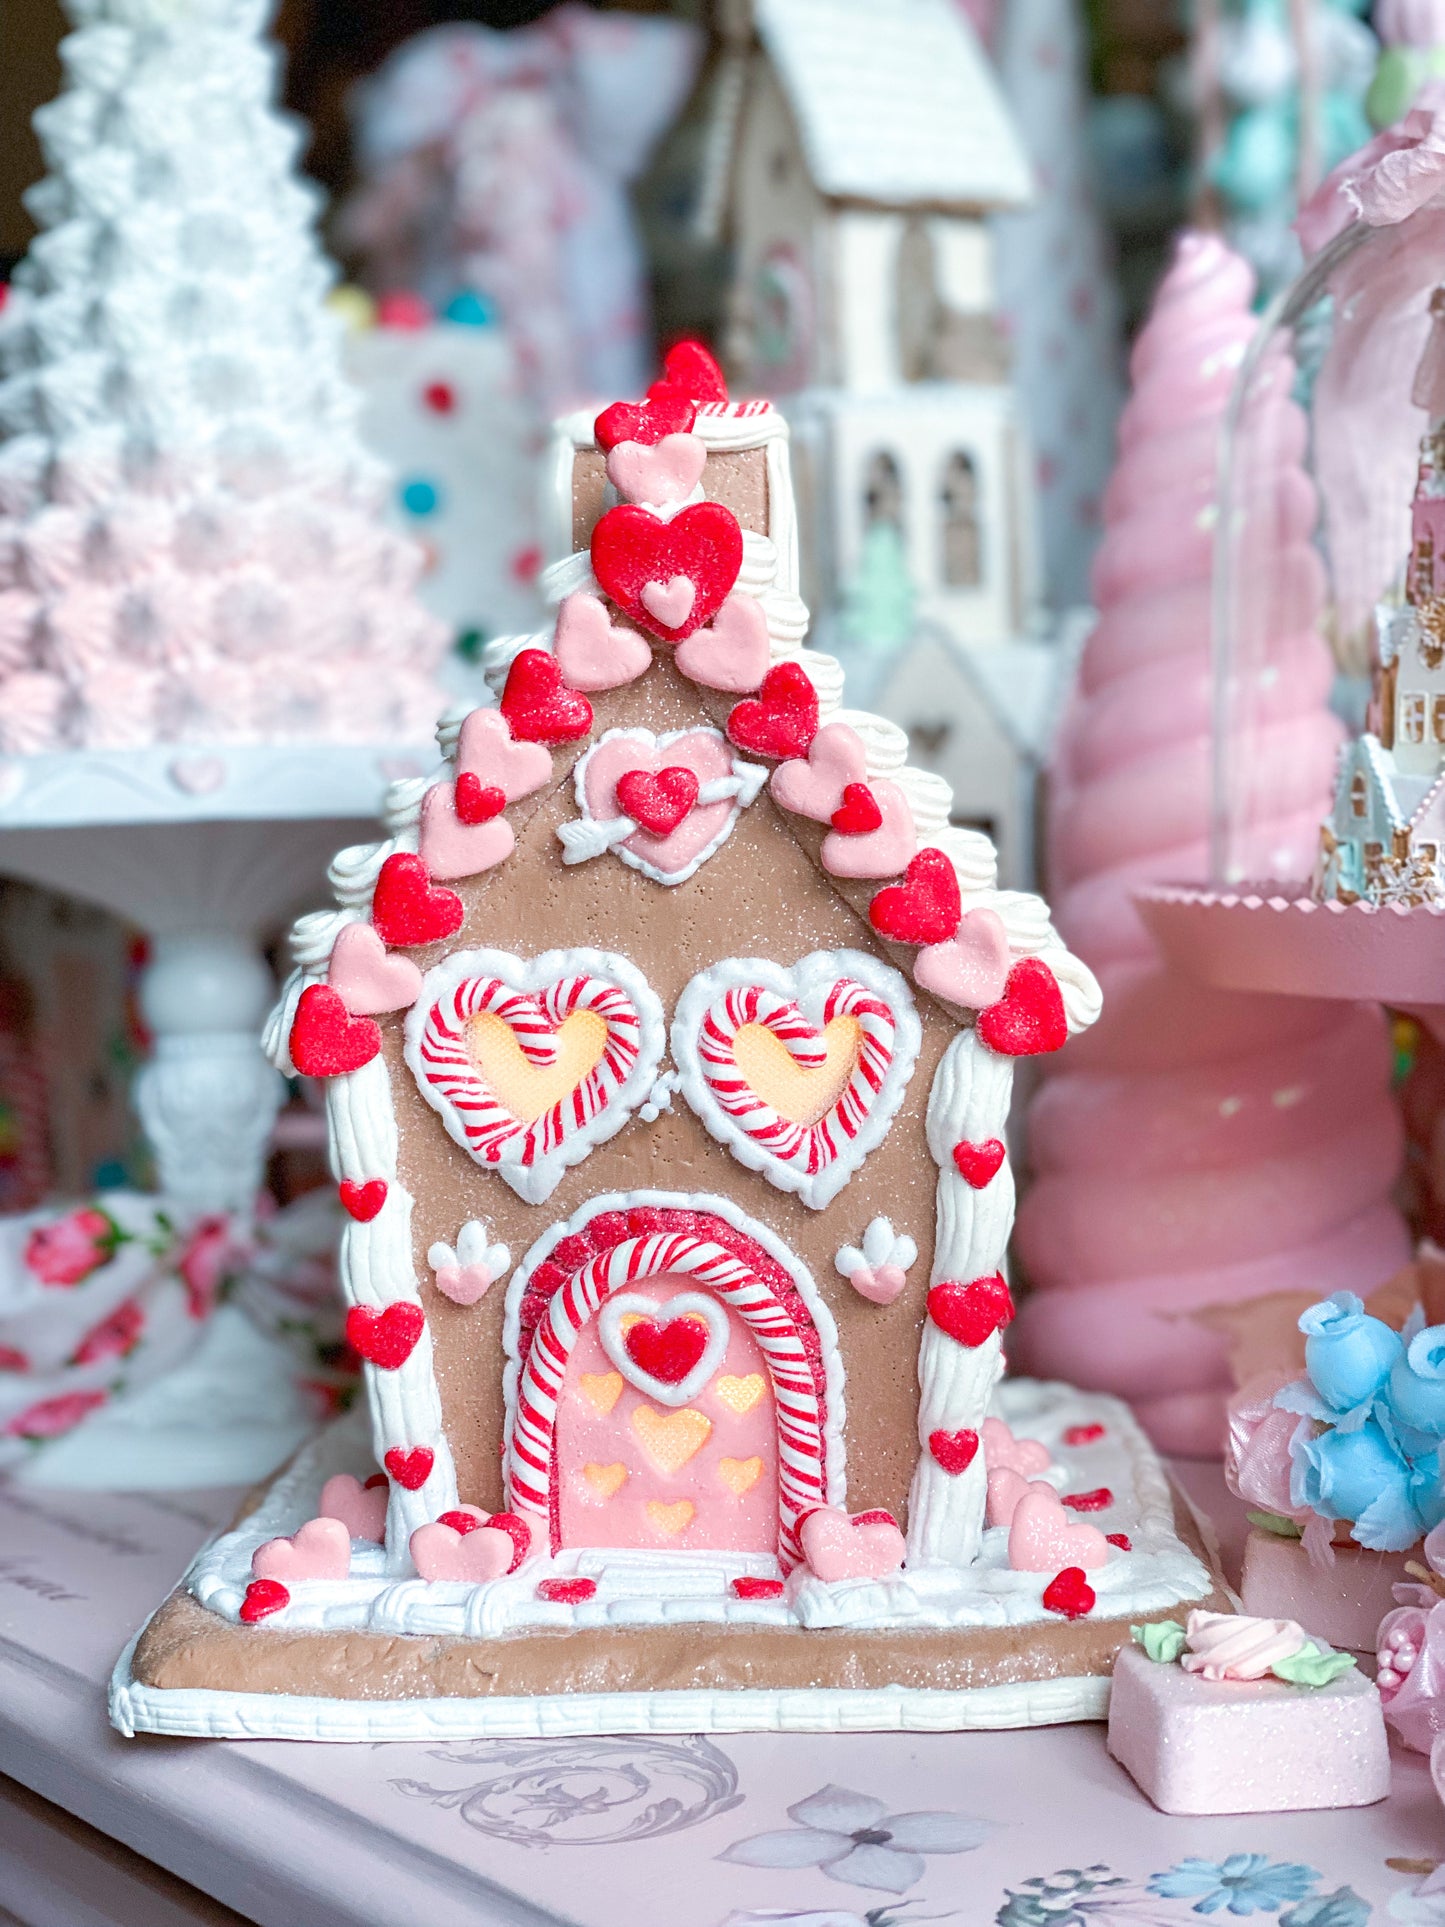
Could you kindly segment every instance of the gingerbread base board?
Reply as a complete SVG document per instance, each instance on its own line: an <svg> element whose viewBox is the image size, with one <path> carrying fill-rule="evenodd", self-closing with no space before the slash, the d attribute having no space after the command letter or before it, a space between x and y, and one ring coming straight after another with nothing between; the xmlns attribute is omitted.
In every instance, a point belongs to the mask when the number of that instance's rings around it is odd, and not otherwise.
<svg viewBox="0 0 1445 1927"><path fill-rule="evenodd" d="M893 1623L816 1626L718 1621L678 1602L675 1619L501 1629L487 1636L451 1630L462 1622L437 1587L429 1626L406 1632L361 1624L339 1593L326 1623L243 1625L216 1604L231 1599L223 1572L249 1558L250 1537L309 1516L307 1496L335 1457L357 1449L345 1421L311 1446L198 1562L122 1658L112 1688L112 1720L122 1732L360 1740L678 1731L987 1729L1105 1717L1113 1659L1137 1621L1177 1615L1191 1606L1230 1607L1198 1528L1122 1406L1066 1388L1012 1380L999 1389L1008 1416L1050 1436L1090 1416L1118 1442L1111 1472L1128 1472L1127 1524L1139 1543L1101 1592L1097 1615L1070 1622L1014 1599L1034 1616L1002 1624L1002 1599L991 1623L928 1626L895 1613ZM428 1590L402 1578L388 1589ZM1045 1581L1017 1576L1036 1593Z"/></svg>

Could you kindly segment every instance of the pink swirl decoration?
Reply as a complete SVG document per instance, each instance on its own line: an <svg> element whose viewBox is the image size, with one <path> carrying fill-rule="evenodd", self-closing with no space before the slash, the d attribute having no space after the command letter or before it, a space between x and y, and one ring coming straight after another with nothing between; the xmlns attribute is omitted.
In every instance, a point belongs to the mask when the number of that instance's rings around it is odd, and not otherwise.
<svg viewBox="0 0 1445 1927"><path fill-rule="evenodd" d="M1130 899L1141 882L1207 878L1211 772L1210 604L1218 440L1228 395L1253 328L1250 269L1215 237L1184 235L1136 346L1094 581L1099 614L1055 758L1048 835L1049 871L1058 927L1103 981L1104 1016L1045 1083L1029 1114L1029 1147L1036 1180L1019 1210L1017 1245L1036 1290L1021 1307L1010 1353L1024 1370L1122 1394L1163 1449L1213 1457L1223 1449L1230 1378L1225 1340L1189 1314L1282 1290L1372 1289L1408 1259L1407 1233L1389 1195L1399 1167L1402 1129L1389 1090L1392 1053L1379 1011L1306 999L1216 993L1160 965ZM1325 593L1314 544L1315 492L1301 465L1306 429L1281 361L1252 410L1250 446L1269 450L1247 483L1247 558L1276 675L1256 694L1249 818L1237 843L1254 875L1306 875L1330 789L1339 731L1326 706L1333 666L1317 631Z"/></svg>

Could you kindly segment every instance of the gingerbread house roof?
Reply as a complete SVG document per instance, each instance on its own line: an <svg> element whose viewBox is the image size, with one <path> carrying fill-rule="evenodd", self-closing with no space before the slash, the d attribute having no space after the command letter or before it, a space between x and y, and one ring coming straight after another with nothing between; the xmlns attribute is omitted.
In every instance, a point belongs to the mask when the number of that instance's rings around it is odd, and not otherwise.
<svg viewBox="0 0 1445 1927"><path fill-rule="evenodd" d="M1011 209L1027 205L1033 195L1030 168L1005 100L962 10L950 0L893 0L885 9L875 0L755 0L755 25L796 118L810 173L818 189L829 197L899 207L926 205L975 209Z"/></svg>

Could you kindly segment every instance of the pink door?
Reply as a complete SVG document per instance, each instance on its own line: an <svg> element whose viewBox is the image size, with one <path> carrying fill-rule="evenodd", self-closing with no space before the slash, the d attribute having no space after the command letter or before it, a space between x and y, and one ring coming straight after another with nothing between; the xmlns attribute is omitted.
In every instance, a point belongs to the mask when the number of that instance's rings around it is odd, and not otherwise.
<svg viewBox="0 0 1445 1927"><path fill-rule="evenodd" d="M777 1435L771 1380L762 1353L745 1322L687 1275L665 1274L628 1287L629 1310L605 1306L577 1334L557 1409L554 1447L561 1545L776 1553L778 1540ZM672 1405L654 1394L686 1383L686 1402ZM707 1301L691 1311L677 1301Z"/></svg>

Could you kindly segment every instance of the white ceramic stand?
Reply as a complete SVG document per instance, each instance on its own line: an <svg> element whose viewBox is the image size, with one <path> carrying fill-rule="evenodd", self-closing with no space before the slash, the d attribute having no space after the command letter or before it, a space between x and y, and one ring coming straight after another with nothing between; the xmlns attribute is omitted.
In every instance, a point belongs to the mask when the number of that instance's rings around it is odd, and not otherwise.
<svg viewBox="0 0 1445 1927"><path fill-rule="evenodd" d="M154 1035L154 1054L136 1078L134 1099L157 1160L160 1191L184 1211L249 1210L260 1184L265 1148L285 1087L260 1054L257 1036L274 987L259 944L287 915L320 900L325 865L340 845L374 837L376 815L388 780L428 769L435 756L425 747L295 745L59 752L0 761L0 871L80 897L125 917L153 938L153 954L139 985L142 1011Z"/></svg>

